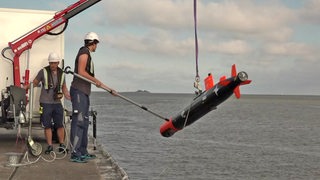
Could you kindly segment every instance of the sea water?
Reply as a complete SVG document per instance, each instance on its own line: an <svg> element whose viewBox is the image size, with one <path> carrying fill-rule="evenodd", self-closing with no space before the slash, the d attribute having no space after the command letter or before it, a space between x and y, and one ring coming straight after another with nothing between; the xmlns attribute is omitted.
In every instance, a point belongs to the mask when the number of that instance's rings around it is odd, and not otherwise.
<svg viewBox="0 0 320 180"><path fill-rule="evenodd" d="M145 111L140 108L106 92L93 92L91 96L91 109L97 111L97 139L127 173L130 179L137 180L175 180L242 179L246 180L251 179L320 179L320 96L284 96L262 95L243 95L239 100L232 97L194 123L169 138L162 137L158 129L165 121ZM123 95L161 115L170 118L192 102L194 95L190 94L166 94L144 93L123 93Z"/></svg>

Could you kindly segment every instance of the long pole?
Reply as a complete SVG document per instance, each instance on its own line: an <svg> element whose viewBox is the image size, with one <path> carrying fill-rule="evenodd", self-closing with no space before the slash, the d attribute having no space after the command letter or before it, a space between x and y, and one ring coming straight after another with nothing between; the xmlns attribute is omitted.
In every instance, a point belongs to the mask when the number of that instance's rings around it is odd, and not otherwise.
<svg viewBox="0 0 320 180"><path fill-rule="evenodd" d="M140 108L158 117L166 121L169 121L169 119L162 116L152 111L146 107L126 97L122 95L117 92L116 92L109 88L104 85L103 85L99 88L103 89L111 94L116 96L134 105L135 105ZM64 70L65 73L67 74L71 74L77 77L90 83L94 85L96 85L96 83L76 73L71 71L71 69L68 65Z"/></svg>

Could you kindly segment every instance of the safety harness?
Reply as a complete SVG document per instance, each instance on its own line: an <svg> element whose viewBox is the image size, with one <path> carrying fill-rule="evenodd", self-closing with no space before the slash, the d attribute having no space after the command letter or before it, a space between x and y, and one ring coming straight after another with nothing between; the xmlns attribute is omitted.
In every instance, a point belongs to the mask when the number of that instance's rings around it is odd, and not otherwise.
<svg viewBox="0 0 320 180"><path fill-rule="evenodd" d="M49 90L49 89L54 87L54 82L50 67L51 66L47 66L43 68L45 82L44 80L44 87L48 92ZM62 69L58 67L57 69L57 73L58 81L57 86L56 88L57 92L62 92L62 88L65 76L65 75Z"/></svg>

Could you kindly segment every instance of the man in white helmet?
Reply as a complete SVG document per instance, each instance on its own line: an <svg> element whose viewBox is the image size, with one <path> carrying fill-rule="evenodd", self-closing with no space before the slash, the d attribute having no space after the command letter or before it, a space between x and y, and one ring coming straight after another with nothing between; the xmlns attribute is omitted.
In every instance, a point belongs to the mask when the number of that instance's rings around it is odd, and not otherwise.
<svg viewBox="0 0 320 180"><path fill-rule="evenodd" d="M96 156L88 153L87 149L88 141L89 113L90 100L89 98L91 91L91 83L88 82L74 75L70 90L72 105L73 112L72 116L70 140L72 149L71 157L70 161L80 163L84 163L91 159L95 158ZM74 72L90 80L95 83L97 87L107 86L100 82L95 76L94 71L94 67L93 62L91 56L91 52L95 52L99 42L99 38L97 34L93 32L90 32L85 35L84 42L84 46L80 48L76 57L75 62L75 67ZM114 90L111 91L115 92Z"/></svg>
<svg viewBox="0 0 320 180"><path fill-rule="evenodd" d="M40 70L37 75L33 81L34 87L37 87L41 82L42 86L40 97L40 104L41 114L40 118L42 125L44 128L44 132L48 146L44 153L49 154L53 151L52 136L52 131L54 127L57 131L58 140L60 144L59 147L59 152L65 152L67 151L66 147L64 143L65 137L65 130L63 125L63 121L64 111L61 101L61 99L64 95L66 99L71 100L70 95L67 88L65 80L65 75L62 69L58 67L60 60L59 54L53 52L49 54L48 59L49 65ZM25 87L29 89L29 86Z"/></svg>

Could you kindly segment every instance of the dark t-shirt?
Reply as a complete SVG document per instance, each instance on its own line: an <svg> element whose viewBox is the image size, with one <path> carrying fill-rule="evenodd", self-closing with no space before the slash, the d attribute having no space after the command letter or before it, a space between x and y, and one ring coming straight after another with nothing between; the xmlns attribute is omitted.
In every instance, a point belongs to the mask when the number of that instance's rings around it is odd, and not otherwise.
<svg viewBox="0 0 320 180"><path fill-rule="evenodd" d="M75 61L75 67L74 72L77 73L78 73L79 56L85 54L89 55L88 56L88 58L86 68L86 73L87 71L90 75L94 76L93 67L93 63L91 60L90 52L88 48L86 47L82 47L80 48ZM91 91L91 83L88 82L82 79L75 76L74 75L71 85L74 88L79 90L88 95L90 95ZM91 70L92 72L89 71Z"/></svg>

